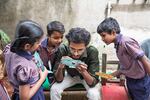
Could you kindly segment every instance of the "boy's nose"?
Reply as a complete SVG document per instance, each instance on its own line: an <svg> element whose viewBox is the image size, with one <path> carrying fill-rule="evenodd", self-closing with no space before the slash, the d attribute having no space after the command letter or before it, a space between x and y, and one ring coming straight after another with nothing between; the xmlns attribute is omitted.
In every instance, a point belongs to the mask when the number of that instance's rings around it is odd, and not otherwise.
<svg viewBox="0 0 150 100"><path fill-rule="evenodd" d="M62 39L58 39L58 42L61 43L62 41Z"/></svg>
<svg viewBox="0 0 150 100"><path fill-rule="evenodd" d="M76 56L78 56L79 55L77 51L75 51L74 54Z"/></svg>

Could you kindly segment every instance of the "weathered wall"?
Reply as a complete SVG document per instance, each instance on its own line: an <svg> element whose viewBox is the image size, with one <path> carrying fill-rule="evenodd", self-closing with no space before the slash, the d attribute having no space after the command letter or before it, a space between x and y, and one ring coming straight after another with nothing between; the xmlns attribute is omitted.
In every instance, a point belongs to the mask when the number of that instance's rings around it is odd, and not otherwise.
<svg viewBox="0 0 150 100"><path fill-rule="evenodd" d="M150 1L148 0L0 0L0 29L4 30L7 33L13 38L15 31L16 24L17 24L19 20L28 19L30 19L36 21L41 24L44 30L44 31L46 35L46 26L49 22L54 20L58 20L64 23L65 26L67 31L72 27L84 27L92 33L92 44L94 44L98 49L99 47L100 52L104 52L103 47L105 44L100 41L100 37L95 33L98 25L105 17L110 16L115 17L118 21L122 29L123 34L131 36L135 38L139 41L141 41L146 38L150 37L150 18L149 20L150 12ZM107 49L108 54L113 52L109 50L113 48L113 44L109 46L105 46ZM107 9L108 2L110 2L110 13L106 14L109 9ZM99 43L99 45L96 44Z"/></svg>
<svg viewBox="0 0 150 100"><path fill-rule="evenodd" d="M62 21L65 25L67 30L73 27L79 26L87 28L90 32L95 32L97 26L106 16L107 9L107 5L109 1L111 2L111 11L110 16L116 17L122 27L130 28L134 29L135 28L147 29L150 29L150 18L149 20L150 12L150 7L149 0L146 0L148 2L144 3L145 0L38 0L0 0L0 28L7 32L7 33L12 34L14 33L15 26L18 21L24 19L31 19L36 21L40 23L44 29L45 31L45 27L47 23L53 20L57 20Z"/></svg>
<svg viewBox="0 0 150 100"><path fill-rule="evenodd" d="M19 20L30 19L38 22L39 23L40 23L46 33L45 29L46 30L45 28L48 23L53 20L58 20L64 23L66 27L66 28L70 28L73 24L75 20L76 15L75 11L76 9L72 7L75 5L77 5L71 0L34 0L1 0L0 3L0 29L2 29L9 34L12 38L15 31L15 27Z"/></svg>

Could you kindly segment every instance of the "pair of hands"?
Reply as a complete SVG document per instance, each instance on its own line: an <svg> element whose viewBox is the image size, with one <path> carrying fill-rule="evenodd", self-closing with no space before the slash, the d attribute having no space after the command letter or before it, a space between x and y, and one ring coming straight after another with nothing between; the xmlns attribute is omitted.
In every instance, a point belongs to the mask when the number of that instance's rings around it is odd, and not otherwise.
<svg viewBox="0 0 150 100"><path fill-rule="evenodd" d="M77 69L79 73L83 73L83 72L87 71L87 65L85 64L78 64L76 68Z"/></svg>
<svg viewBox="0 0 150 100"><path fill-rule="evenodd" d="M75 68L76 68L76 70L80 73L82 73L84 72L87 71L87 65L85 63L83 63L82 62L80 63L80 60L78 64L75 64ZM58 67L59 69L64 69L65 68L65 63L62 64L61 62ZM72 60L70 60L70 59L73 59L67 56L62 57L62 60L63 58L69 58L67 59L69 61L73 63L75 63L76 61L72 61ZM68 65L68 62L67 65ZM68 59L69 59L69 60ZM65 61L66 62L66 61Z"/></svg>

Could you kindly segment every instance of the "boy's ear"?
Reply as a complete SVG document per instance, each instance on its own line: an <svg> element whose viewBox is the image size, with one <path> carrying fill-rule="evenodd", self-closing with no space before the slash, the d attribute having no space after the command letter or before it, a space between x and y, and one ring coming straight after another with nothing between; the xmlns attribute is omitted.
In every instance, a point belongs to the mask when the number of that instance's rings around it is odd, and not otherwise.
<svg viewBox="0 0 150 100"><path fill-rule="evenodd" d="M112 35L115 35L116 33L117 32L113 29L111 32Z"/></svg>
<svg viewBox="0 0 150 100"><path fill-rule="evenodd" d="M31 45L27 43L27 44L24 45L24 49L27 50L29 50L31 47Z"/></svg>

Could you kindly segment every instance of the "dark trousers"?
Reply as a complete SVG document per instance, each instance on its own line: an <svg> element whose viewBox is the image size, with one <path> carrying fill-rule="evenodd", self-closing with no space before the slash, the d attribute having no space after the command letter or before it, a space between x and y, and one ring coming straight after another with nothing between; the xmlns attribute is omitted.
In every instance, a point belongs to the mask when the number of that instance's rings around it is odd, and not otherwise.
<svg viewBox="0 0 150 100"><path fill-rule="evenodd" d="M30 100L45 100L44 91L43 93L43 88L41 86L40 88L36 93ZM17 93L13 93L12 98L12 100L21 100L19 98L19 94Z"/></svg>
<svg viewBox="0 0 150 100"><path fill-rule="evenodd" d="M132 100L149 100L150 90L150 76L146 75L146 76L140 79L134 79L126 77L127 81L127 85L128 91L130 95Z"/></svg>

